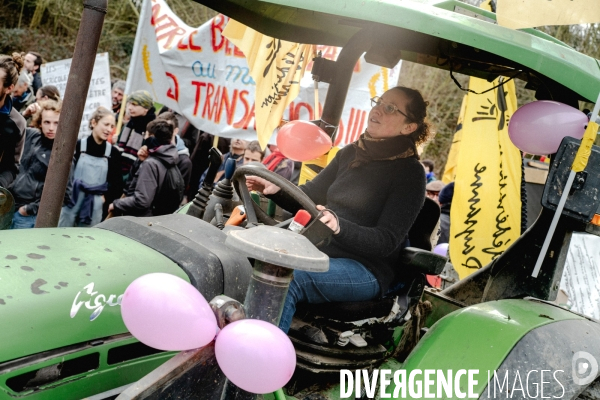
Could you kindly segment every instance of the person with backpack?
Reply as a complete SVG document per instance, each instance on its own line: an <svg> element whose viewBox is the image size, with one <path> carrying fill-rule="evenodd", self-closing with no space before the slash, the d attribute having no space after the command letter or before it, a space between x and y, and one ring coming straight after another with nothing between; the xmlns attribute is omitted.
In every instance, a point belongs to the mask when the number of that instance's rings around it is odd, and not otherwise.
<svg viewBox="0 0 600 400"><path fill-rule="evenodd" d="M146 138L143 143L148 149L148 157L141 162L132 180L126 197L114 201L109 207L108 211L116 215L149 216L165 215L174 212L179 206L182 200L185 187L183 179L177 166L178 154L176 147L172 144L173 126L167 120L154 120L148 124Z"/></svg>
<svg viewBox="0 0 600 400"><path fill-rule="evenodd" d="M104 107L98 107L91 116L89 126L92 131L92 135L77 142L74 160L75 167L74 171L73 194L68 203L62 209L58 226L63 227L70 227L77 226L88 227L93 226L101 222L103 215L103 205L105 201L109 204L121 195L123 185L120 166L120 153L116 147L111 145L107 140L115 125L115 119L112 111Z"/></svg>

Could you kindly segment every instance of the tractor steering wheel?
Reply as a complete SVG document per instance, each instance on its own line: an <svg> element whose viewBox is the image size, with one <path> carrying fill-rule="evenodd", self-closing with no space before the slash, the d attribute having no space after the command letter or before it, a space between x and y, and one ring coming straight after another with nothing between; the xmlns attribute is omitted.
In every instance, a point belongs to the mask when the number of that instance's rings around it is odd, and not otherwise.
<svg viewBox="0 0 600 400"><path fill-rule="evenodd" d="M310 214L312 219L316 219L319 213L314 202L301 190L286 179L275 173L265 168L256 166L247 165L237 168L232 180L235 189L243 203L247 215L248 225L256 226L260 222L269 225L278 225L277 221L267 215L252 199L246 185L246 175L253 175L264 179L278 186L281 190L281 194L292 201Z"/></svg>

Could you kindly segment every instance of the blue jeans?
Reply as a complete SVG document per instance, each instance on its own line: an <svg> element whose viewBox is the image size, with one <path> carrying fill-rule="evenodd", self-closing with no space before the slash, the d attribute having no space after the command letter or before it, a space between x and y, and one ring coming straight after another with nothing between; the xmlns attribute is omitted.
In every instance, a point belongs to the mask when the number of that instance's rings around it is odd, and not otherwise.
<svg viewBox="0 0 600 400"><path fill-rule="evenodd" d="M38 215L31 215L25 216L21 215L17 210L14 214L12 224L10 229L21 229L34 228L37 216Z"/></svg>
<svg viewBox="0 0 600 400"><path fill-rule="evenodd" d="M300 302L317 303L371 300L379 296L380 290L379 283L371 272L359 262L351 259L339 258L331 258L329 270L323 273L302 271L296 270L287 295L279 325L284 332L288 333L296 308L296 304Z"/></svg>

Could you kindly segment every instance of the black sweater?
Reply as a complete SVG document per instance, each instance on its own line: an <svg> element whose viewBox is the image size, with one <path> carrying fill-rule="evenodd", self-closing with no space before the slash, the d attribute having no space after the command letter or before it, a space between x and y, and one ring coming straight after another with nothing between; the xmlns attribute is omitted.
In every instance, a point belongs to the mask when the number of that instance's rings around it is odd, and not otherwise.
<svg viewBox="0 0 600 400"><path fill-rule="evenodd" d="M323 205L337 213L340 223L340 233L334 236L330 244L320 250L332 258L349 258L359 261L373 273L379 282L382 295L386 293L392 283L403 278L403 273L399 269L399 254L403 243L424 202L426 181L424 169L417 159L409 158L381 161L373 161L353 169L348 169L349 163L355 159L355 147L350 145L341 150L327 167L311 181L299 187L317 204ZM278 201L280 196L276 195L274 200Z"/></svg>

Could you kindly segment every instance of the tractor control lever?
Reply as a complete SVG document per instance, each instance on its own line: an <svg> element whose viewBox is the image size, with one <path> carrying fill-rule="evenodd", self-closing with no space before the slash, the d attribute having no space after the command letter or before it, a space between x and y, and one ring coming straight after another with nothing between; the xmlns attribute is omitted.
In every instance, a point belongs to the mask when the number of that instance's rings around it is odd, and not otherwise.
<svg viewBox="0 0 600 400"><path fill-rule="evenodd" d="M209 152L209 160L210 162L205 179L187 211L187 215L190 215L202 219L204 215L210 194L212 193L214 179L222 162L222 154L218 149L213 147Z"/></svg>

